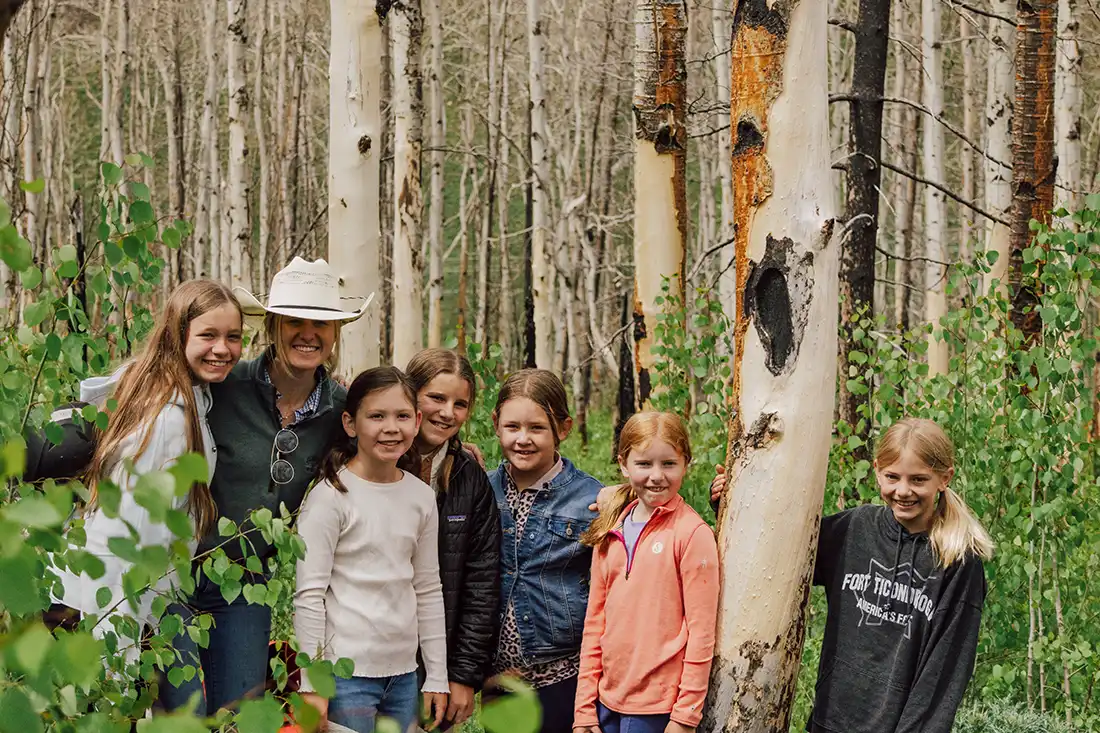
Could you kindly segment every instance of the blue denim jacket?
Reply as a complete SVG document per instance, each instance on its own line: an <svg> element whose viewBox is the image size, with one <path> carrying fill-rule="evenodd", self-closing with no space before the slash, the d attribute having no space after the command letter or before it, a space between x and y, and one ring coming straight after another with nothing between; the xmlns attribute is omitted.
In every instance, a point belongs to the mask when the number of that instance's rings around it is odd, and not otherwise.
<svg viewBox="0 0 1100 733"><path fill-rule="evenodd" d="M523 537L516 537L516 524L506 497L506 468L503 462L489 477L501 514L502 536L501 560L502 610L513 602L520 633L521 652L530 664L543 663L577 653L580 649L588 599L592 549L580 544L580 537L598 515L587 508L595 501L602 484L564 458L562 471L546 486L536 489L539 493L530 512Z"/></svg>

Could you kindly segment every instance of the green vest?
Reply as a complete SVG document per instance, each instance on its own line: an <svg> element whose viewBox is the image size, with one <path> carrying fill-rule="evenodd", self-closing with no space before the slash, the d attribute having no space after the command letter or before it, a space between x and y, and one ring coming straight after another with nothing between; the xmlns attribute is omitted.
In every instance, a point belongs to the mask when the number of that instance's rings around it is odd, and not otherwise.
<svg viewBox="0 0 1100 733"><path fill-rule="evenodd" d="M293 515L297 513L307 490L314 480L331 440L342 433L341 417L346 399L346 390L322 374L320 403L314 414L290 428L299 436L299 447L283 457L294 466L294 479L281 486L271 480L270 473L275 435L282 428L276 404L276 389L263 378L263 362L269 352L255 359L238 363L224 382L211 385L214 406L207 416L216 445L217 459L211 490L220 517L227 517L243 529L253 528L247 520L252 511L266 507L278 518L282 502ZM256 552L264 559L275 552L254 529L247 535ZM215 527L200 545L199 551L204 552L225 542ZM241 558L240 540L227 543L224 548L231 558Z"/></svg>

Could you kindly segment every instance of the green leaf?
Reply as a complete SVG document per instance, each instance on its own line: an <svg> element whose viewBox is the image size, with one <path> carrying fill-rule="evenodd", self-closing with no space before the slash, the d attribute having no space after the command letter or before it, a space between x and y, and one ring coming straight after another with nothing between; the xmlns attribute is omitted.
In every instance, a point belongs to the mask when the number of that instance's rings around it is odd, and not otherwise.
<svg viewBox="0 0 1100 733"><path fill-rule="evenodd" d="M60 261L76 261L78 255L76 247L67 243L57 250L57 259Z"/></svg>
<svg viewBox="0 0 1100 733"><path fill-rule="evenodd" d="M5 479L22 475L26 462L26 445L21 437L16 437L6 442L0 452L0 476ZM7 386L7 376L5 376L5 386Z"/></svg>
<svg viewBox="0 0 1100 733"><path fill-rule="evenodd" d="M177 496L185 496L194 483L204 483L209 481L209 470L204 456L197 453L189 453L180 457L174 465L168 470L175 480L175 491Z"/></svg>
<svg viewBox="0 0 1100 733"><path fill-rule="evenodd" d="M101 162L101 172L104 182L109 186L114 186L120 184L123 179L123 173L120 167L110 162Z"/></svg>
<svg viewBox="0 0 1100 733"><path fill-rule="evenodd" d="M218 521L218 534L223 537L228 537L236 534L237 530L236 524L231 520L225 517L221 517Z"/></svg>
<svg viewBox="0 0 1100 733"><path fill-rule="evenodd" d="M138 721L137 726L138 733L209 733L207 726L198 718L194 717L192 713L184 711L171 714L160 715Z"/></svg>
<svg viewBox="0 0 1100 733"><path fill-rule="evenodd" d="M21 272L33 265L33 256L32 249L29 243L21 237L13 226L9 225L0 229L0 257L14 272Z"/></svg>
<svg viewBox="0 0 1100 733"><path fill-rule="evenodd" d="M130 219L136 224L146 224L153 221L155 216L152 206L146 201L137 200L130 205L129 212Z"/></svg>
<svg viewBox="0 0 1100 733"><path fill-rule="evenodd" d="M42 624L34 624L18 636L13 645L15 657L19 664L25 672L33 676L38 674L55 640L49 631Z"/></svg>
<svg viewBox="0 0 1100 733"><path fill-rule="evenodd" d="M336 676L346 679L350 679L354 673L354 661L348 658L340 658L334 665L334 672Z"/></svg>
<svg viewBox="0 0 1100 733"><path fill-rule="evenodd" d="M220 592L227 604L232 604L240 595L242 591L242 585L238 580L226 579L220 584Z"/></svg>
<svg viewBox="0 0 1100 733"><path fill-rule="evenodd" d="M33 529L46 529L62 525L65 518L45 497L32 494L8 506L4 512L5 519L18 523L25 527Z"/></svg>
<svg viewBox="0 0 1100 733"><path fill-rule="evenodd" d="M9 687L0 694L0 733L42 733L43 729L42 719L35 711L29 698L24 690L18 687Z"/></svg>
<svg viewBox="0 0 1100 733"><path fill-rule="evenodd" d="M24 323L32 328L39 325L49 317L52 307L52 303L46 300L29 303L24 310Z"/></svg>
<svg viewBox="0 0 1100 733"><path fill-rule="evenodd" d="M99 609L104 609L110 604L113 596L111 588L105 586L99 588L96 592L96 604Z"/></svg>
<svg viewBox="0 0 1100 733"><path fill-rule="evenodd" d="M487 733L536 733L541 727L542 717L538 699L533 690L520 683L502 680L506 687L513 688L513 693L496 699L482 708L480 720Z"/></svg>
<svg viewBox="0 0 1100 733"><path fill-rule="evenodd" d="M241 703L240 710L236 719L237 726L240 733L272 733L278 730L283 722L283 714L280 704L274 699L270 697L258 700L247 700Z"/></svg>
<svg viewBox="0 0 1100 733"><path fill-rule="evenodd" d="M38 578L39 570L34 551L29 548L10 558L0 558L0 577L3 581L0 585L0 605L16 616L23 616L39 610L40 604L38 597Z"/></svg>
<svg viewBox="0 0 1100 733"><path fill-rule="evenodd" d="M41 283L43 278L42 273L37 267L31 266L20 273L20 283L25 290L32 290L38 287Z"/></svg>
<svg viewBox="0 0 1100 733"><path fill-rule="evenodd" d="M161 241L168 247L174 249L179 248L181 241L181 236L178 230L173 227L166 227L161 234Z"/></svg>
<svg viewBox="0 0 1100 733"><path fill-rule="evenodd" d="M19 186L24 192L32 194L38 194L42 193L45 187L45 183L44 179L40 177L32 181L20 181Z"/></svg>

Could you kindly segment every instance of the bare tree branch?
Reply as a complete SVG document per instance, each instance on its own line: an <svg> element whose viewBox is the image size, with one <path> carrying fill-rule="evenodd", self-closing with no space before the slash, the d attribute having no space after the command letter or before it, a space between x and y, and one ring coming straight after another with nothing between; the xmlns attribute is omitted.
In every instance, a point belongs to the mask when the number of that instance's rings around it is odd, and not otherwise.
<svg viewBox="0 0 1100 733"><path fill-rule="evenodd" d="M701 254L692 266L686 278L688 282L692 281L698 273L702 266L708 258L734 242L734 238L730 238L710 248Z"/></svg>
<svg viewBox="0 0 1100 733"><path fill-rule="evenodd" d="M834 18L836 17L828 19L828 24L844 29L853 34L857 32L856 26L849 20L842 18Z"/></svg>
<svg viewBox="0 0 1100 733"><path fill-rule="evenodd" d="M943 0L949 5L956 9L960 8L981 16L999 20L1015 27L1017 22L1013 19L985 10L978 8L967 3L956 0Z"/></svg>
<svg viewBox="0 0 1100 733"><path fill-rule="evenodd" d="M903 98L888 96L883 96L878 100L870 99L856 95L848 94L831 94L829 98L829 103L871 101L880 101L889 103L900 104L908 106L930 116L951 132L963 142L987 159L1007 170L1011 170L1011 165L1007 162L998 160L990 155L977 143L968 138L965 134L942 116L937 114L921 103Z"/></svg>

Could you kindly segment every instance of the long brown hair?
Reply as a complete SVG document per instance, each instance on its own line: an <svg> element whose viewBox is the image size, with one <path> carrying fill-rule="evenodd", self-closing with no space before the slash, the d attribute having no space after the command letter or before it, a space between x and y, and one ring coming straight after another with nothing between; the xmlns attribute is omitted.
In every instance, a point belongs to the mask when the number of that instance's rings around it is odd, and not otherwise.
<svg viewBox="0 0 1100 733"><path fill-rule="evenodd" d="M633 414L628 420L621 431L616 456L620 465L624 465L631 451L648 447L654 439L663 440L671 446L684 458L685 464L690 464L692 457L689 434L683 419L675 413L651 411ZM594 547L604 544L610 532L616 525L623 511L637 496L629 482L617 486L610 502L600 511L600 515L590 526L581 539L582 544Z"/></svg>
<svg viewBox="0 0 1100 733"><path fill-rule="evenodd" d="M932 525L928 533L929 541L936 561L944 569L972 554L988 560L992 555L994 545L987 532L957 492L947 486L938 502ZM955 464L954 448L950 439L940 426L931 420L918 418L905 418L893 424L880 438L875 451L875 467L886 467L898 461L903 450L909 449L934 472L943 477Z"/></svg>
<svg viewBox="0 0 1100 733"><path fill-rule="evenodd" d="M567 394L561 379L555 374L547 370L530 368L518 371L510 375L501 386L494 409L493 416L497 419L504 404L511 399L528 398L544 410L550 422L556 448L560 443L559 434L564 424L570 419Z"/></svg>
<svg viewBox="0 0 1100 733"><path fill-rule="evenodd" d="M187 363L185 351L190 324L197 318L223 305L232 305L241 316L240 305L230 289L213 280L199 279L181 283L170 295L139 356L127 366L115 390L118 404L99 440L85 479L91 490L89 510L97 504L97 483L103 479L123 441L140 429L145 432L134 458L140 457L148 447L152 434L147 428L167 405L178 397L182 398L187 422L187 450L203 453L201 424L193 390L193 376ZM185 506L195 525L196 537L203 537L216 520L216 507L206 482L198 482L191 487Z"/></svg>
<svg viewBox="0 0 1100 733"><path fill-rule="evenodd" d="M472 411L476 399L477 391L476 375L471 364L467 358L451 350L442 348L428 348L420 351L411 358L405 371L417 396L436 377L442 374L454 375L466 381L469 386L470 395L469 406ZM461 441L456 433L444 448L447 452L439 474L440 489L445 492L449 489L450 476L454 461L453 453L461 448Z"/></svg>
<svg viewBox="0 0 1100 733"><path fill-rule="evenodd" d="M408 377L398 367L388 366L379 366L364 371L357 376L348 388L344 412L354 418L366 396L373 392L388 389L395 386L401 387L411 406L416 410L416 393ZM332 441L321 464L318 479L328 481L339 493L346 493L347 489L339 477L340 472L356 454L358 447L357 440L347 435L341 426ZM398 462L398 467L415 475L419 460L415 448L411 448Z"/></svg>

